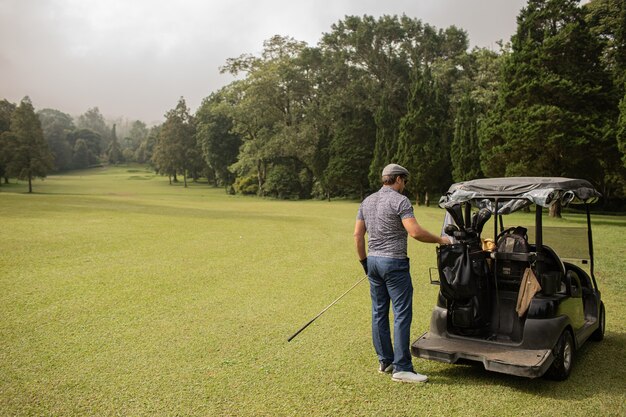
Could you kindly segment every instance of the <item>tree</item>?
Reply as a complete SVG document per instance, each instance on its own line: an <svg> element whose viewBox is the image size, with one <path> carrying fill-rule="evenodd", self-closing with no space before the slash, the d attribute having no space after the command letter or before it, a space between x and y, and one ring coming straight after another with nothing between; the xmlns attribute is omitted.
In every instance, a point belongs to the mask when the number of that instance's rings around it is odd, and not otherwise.
<svg viewBox="0 0 626 417"><path fill-rule="evenodd" d="M10 155L7 167L7 172L9 176L14 176L20 179L28 180L29 188L29 193L32 193L32 179L37 177L41 178L45 178L49 170L53 169L53 158L43 136L43 132L41 127L41 123L36 114L29 98L25 97L13 113L11 119L10 130L2 134L10 143L8 151Z"/></svg>
<svg viewBox="0 0 626 417"><path fill-rule="evenodd" d="M78 129L88 129L98 134L100 139L100 142L98 146L102 151L108 149L111 130L107 125L98 107L94 107L87 110L84 114L79 116L76 125ZM95 155L99 157L101 155Z"/></svg>
<svg viewBox="0 0 626 417"><path fill-rule="evenodd" d="M79 129L72 132L68 135L68 141L73 150L72 165L75 168L84 168L90 165L95 165L99 163L99 156L102 152L101 147L102 140L99 134L89 129ZM86 166L82 154L76 159L77 142L82 139L83 140L87 149L87 162Z"/></svg>
<svg viewBox="0 0 626 417"><path fill-rule="evenodd" d="M264 49L260 57L246 55L228 60L222 71L234 74L247 73L247 78L231 85L233 101L237 105L231 107L230 117L233 121L232 132L240 136L243 141L237 162L231 166L232 170L242 177L253 175L257 177L259 194L266 195L265 183L270 171L281 166L281 170L292 169L293 177L299 177L300 169L308 169L306 161L313 152L317 138L313 130L307 129L310 125L305 122L306 108L311 99L311 90L306 78L299 69L297 59L299 55L305 48L305 44L288 37L275 36L264 42Z"/></svg>
<svg viewBox="0 0 626 417"><path fill-rule="evenodd" d="M230 186L234 181L234 176L227 168L236 161L242 141L240 136L233 132L233 121L229 114L231 104L227 102L228 93L226 88L213 94L204 100L195 115L197 124L196 139L202 150L203 157L211 172L214 185Z"/></svg>
<svg viewBox="0 0 626 417"><path fill-rule="evenodd" d="M347 16L344 20L332 25L331 32L324 35L321 43L328 56L335 58L336 65L347 66L347 72L351 78L351 83L359 84L367 93L362 108L367 110L369 116L357 118L362 121L372 118L376 125L374 146L368 175L371 188L380 184L380 172L397 150L399 120L406 111L406 104L409 91L409 77L411 65L423 58L422 50L423 40L431 36L434 31L429 26L405 16L400 17L387 15L376 19L371 16ZM349 125L336 127L345 136L348 132L345 128L357 126L347 119L340 119ZM362 146L367 146L370 140L364 140ZM361 149L358 154L366 154ZM348 102L350 97L344 97Z"/></svg>
<svg viewBox="0 0 626 417"><path fill-rule="evenodd" d="M190 171L193 173L201 163L201 152L197 145L195 138L195 128L193 119L190 115L185 100L181 97L176 107L166 113L166 120L160 129L158 139L152 159L159 172L173 177L176 182L176 174L182 174L184 178L184 186L187 187L187 177Z"/></svg>
<svg viewBox="0 0 626 417"><path fill-rule="evenodd" d="M329 149L329 161L324 173L327 185L327 197L330 201L330 196L355 196L363 199L369 186L368 174L375 137L370 133L375 132L376 127L373 120L368 113L361 110L357 106L353 109L346 108L340 115L342 120L337 120L338 124L334 127Z"/></svg>
<svg viewBox="0 0 626 417"><path fill-rule="evenodd" d="M134 161L139 162L145 162L145 158L139 161L138 156L138 150L142 143L146 142L149 132L148 128L144 122L137 120L132 123L128 134L121 143L122 153L123 159L127 162Z"/></svg>
<svg viewBox="0 0 626 417"><path fill-rule="evenodd" d="M136 161L140 163L152 163L152 158L155 146L158 140L159 132L161 127L160 125L154 126L149 129L145 138L140 142L139 146L135 152L134 156Z"/></svg>
<svg viewBox="0 0 626 417"><path fill-rule="evenodd" d="M621 154L622 163L624 168L626 168L626 93L620 103L619 110L620 108L620 114L617 127L617 136L618 144Z"/></svg>
<svg viewBox="0 0 626 417"><path fill-rule="evenodd" d="M605 187L611 187L617 195L623 197L626 193L626 139L623 126L626 122L624 96L626 96L626 3L622 0L593 0L583 6L583 10L591 31L599 41L602 47L601 62L606 70L611 73L616 96L622 98L619 105L618 112L613 112L614 116L610 127L606 129L606 135L610 137L614 135L621 158L621 167L619 159L614 157L616 153L612 139L607 140L608 145L605 149L605 156L610 156L603 162L606 172L605 179Z"/></svg>
<svg viewBox="0 0 626 417"><path fill-rule="evenodd" d="M530 0L519 16L517 31L512 40L512 53L503 61L503 78L496 107L480 129L483 170L486 175L518 175L573 176L589 179L606 193L609 189L606 180L613 164L606 152L613 146L607 131L615 106L611 91L610 79L599 63L601 48L590 32L575 0Z"/></svg>
<svg viewBox="0 0 626 417"><path fill-rule="evenodd" d="M69 134L76 129L75 128L72 117L58 110L52 109L43 109L37 112L42 125L44 137L54 157L54 166L56 170L64 170L72 168L72 147L68 138Z"/></svg>
<svg viewBox="0 0 626 417"><path fill-rule="evenodd" d="M462 99L456 115L454 127L454 134L450 152L452 167L453 165L452 173L453 181L458 182L482 177L480 166L480 152L478 140L477 125L477 115L476 104L468 92Z"/></svg>
<svg viewBox="0 0 626 417"><path fill-rule="evenodd" d="M79 169L83 169L88 167L90 162L90 152L87 143L84 139L80 138L75 142L73 152L72 163L74 168Z"/></svg>
<svg viewBox="0 0 626 417"><path fill-rule="evenodd" d="M107 159L109 163L116 164L123 161L123 157L120 145L119 144L116 133L116 125L114 124L110 135L111 139L110 144L106 152Z"/></svg>
<svg viewBox="0 0 626 417"><path fill-rule="evenodd" d="M448 103L437 82L432 76L430 69L426 67L423 72L417 73L412 87L411 98L408 111L401 121L398 151L394 159L398 163L406 167L411 173L411 180L407 185L407 191L414 194L418 204L420 194L424 195L426 204L429 205L429 192L442 192L450 184L450 168L447 118L448 112Z"/></svg>
<svg viewBox="0 0 626 417"><path fill-rule="evenodd" d="M601 59L604 66L612 75L614 84L617 89L620 96L625 93L626 85L626 3L622 0L592 0L583 6L583 11L591 32L596 36L602 47L602 52Z"/></svg>
<svg viewBox="0 0 626 417"><path fill-rule="evenodd" d="M16 106L4 99L0 103L0 179L4 177L4 182L8 184L8 176L6 172L6 169L10 155L9 150L10 142L8 137L3 137L3 133L9 131L10 129L11 118ZM1 179L0 184L1 186Z"/></svg>
<svg viewBox="0 0 626 417"><path fill-rule="evenodd" d="M370 187L377 187L380 182L380 173L385 165L399 154L401 121L406 115L411 98L412 76L425 67L429 67L438 80L440 92L447 95L458 77L468 42L465 32L454 27L440 30L404 15L400 16L384 16L378 19L368 16L361 17L349 16L332 26L332 31L324 36L320 44L327 54L336 57L335 65L347 67L353 82L358 82L367 92L363 102L365 107L376 124L375 141L369 172ZM368 141L364 141L363 146L371 146Z"/></svg>

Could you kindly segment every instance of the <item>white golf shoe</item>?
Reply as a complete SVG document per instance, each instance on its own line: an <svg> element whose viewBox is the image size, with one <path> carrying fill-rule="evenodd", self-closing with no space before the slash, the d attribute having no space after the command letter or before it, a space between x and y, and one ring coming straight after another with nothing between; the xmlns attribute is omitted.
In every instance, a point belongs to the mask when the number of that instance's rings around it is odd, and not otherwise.
<svg viewBox="0 0 626 417"><path fill-rule="evenodd" d="M424 375L418 373L405 371L398 372L394 372L392 375L392 380L397 382L416 383L422 383L428 381L428 376Z"/></svg>

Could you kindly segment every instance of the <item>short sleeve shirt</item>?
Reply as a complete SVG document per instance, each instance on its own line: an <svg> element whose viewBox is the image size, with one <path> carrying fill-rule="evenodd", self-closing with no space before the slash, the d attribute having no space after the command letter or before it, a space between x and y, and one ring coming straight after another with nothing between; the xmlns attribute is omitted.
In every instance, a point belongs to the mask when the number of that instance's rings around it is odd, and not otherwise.
<svg viewBox="0 0 626 417"><path fill-rule="evenodd" d="M407 257L407 233L402 223L402 219L414 218L414 211L409 199L389 186L383 186L379 191L369 196L361 203L357 215L357 220L363 220L368 234L368 256L376 256L403 259Z"/></svg>

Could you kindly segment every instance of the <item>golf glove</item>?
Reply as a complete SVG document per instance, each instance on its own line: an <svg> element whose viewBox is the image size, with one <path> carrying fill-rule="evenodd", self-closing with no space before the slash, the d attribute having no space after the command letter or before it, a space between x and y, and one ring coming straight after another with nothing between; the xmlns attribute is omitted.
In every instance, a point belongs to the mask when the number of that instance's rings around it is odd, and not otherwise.
<svg viewBox="0 0 626 417"><path fill-rule="evenodd" d="M363 268L366 275L368 274L367 257L361 260L360 261L360 262Z"/></svg>

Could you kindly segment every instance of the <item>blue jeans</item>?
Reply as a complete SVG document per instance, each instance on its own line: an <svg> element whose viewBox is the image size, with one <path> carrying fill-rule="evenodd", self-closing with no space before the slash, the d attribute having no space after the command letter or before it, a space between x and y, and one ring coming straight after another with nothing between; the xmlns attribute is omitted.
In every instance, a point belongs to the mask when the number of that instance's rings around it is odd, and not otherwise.
<svg viewBox="0 0 626 417"><path fill-rule="evenodd" d="M396 259L392 258L368 256L367 260L368 266L368 277L370 284L370 291L372 302L372 334L374 347L380 361L393 363L395 371L413 371L412 359L410 349L410 328L412 320L412 302L413 288L409 268L409 259ZM394 343L392 347L389 319L389 309L391 303L394 316Z"/></svg>

